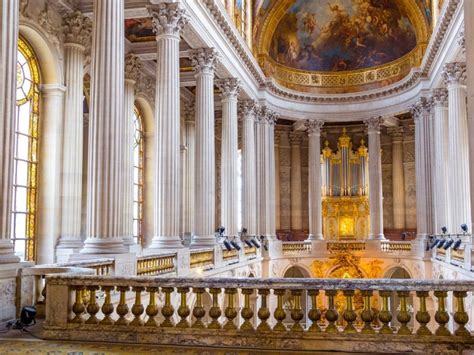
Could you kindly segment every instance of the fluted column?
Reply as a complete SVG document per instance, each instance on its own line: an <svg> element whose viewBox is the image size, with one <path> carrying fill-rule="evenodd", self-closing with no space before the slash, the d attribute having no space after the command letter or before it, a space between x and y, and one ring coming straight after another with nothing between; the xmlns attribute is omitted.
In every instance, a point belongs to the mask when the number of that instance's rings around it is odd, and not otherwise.
<svg viewBox="0 0 474 355"><path fill-rule="evenodd" d="M238 236L238 179L238 128L237 105L238 96L240 91L240 82L237 78L220 79L217 84L222 94L222 125L221 150L221 223L226 229L226 234L230 236Z"/></svg>
<svg viewBox="0 0 474 355"><path fill-rule="evenodd" d="M266 228L266 210L267 206L266 201L267 198L266 193L266 181L265 174L267 173L265 165L265 151L266 147L265 140L265 129L266 121L265 114L261 107L256 111L256 127L255 125L256 133L255 135L256 139L256 197L257 206L256 210L257 216L256 233L259 235L264 235Z"/></svg>
<svg viewBox="0 0 474 355"><path fill-rule="evenodd" d="M256 153L255 128L257 105L254 101L244 101L240 107L243 133L242 148L242 227L247 229L247 235L257 235L257 215L256 162Z"/></svg>
<svg viewBox="0 0 474 355"><path fill-rule="evenodd" d="M266 200L267 205L266 210L266 224L265 235L270 238L276 238L276 207L275 209L276 202L275 177L276 173L275 166L275 126L278 118L275 112L267 109L266 116L265 139L267 147L265 151L265 164L267 172L265 175L266 183L265 181L267 199Z"/></svg>
<svg viewBox="0 0 474 355"><path fill-rule="evenodd" d="M19 13L18 0L2 0L1 5L0 20L0 264L17 262L20 259L14 254L13 245L10 239L11 231L12 193L13 171L14 141L16 105L17 44L18 34L18 19Z"/></svg>
<svg viewBox="0 0 474 355"><path fill-rule="evenodd" d="M155 111L155 177L156 181L155 196L155 218L154 235L150 249L175 249L183 246L179 236L180 196L180 115L179 64L179 50L180 34L188 19L183 9L179 3L161 3L148 9L153 21L153 27L156 34L157 50Z"/></svg>
<svg viewBox="0 0 474 355"><path fill-rule="evenodd" d="M364 121L368 129L368 141L369 157L368 161L369 165L369 198L370 220L370 232L369 239L374 240L384 240L383 227L383 207L382 184L381 148L380 141L380 131L383 120L381 117L374 117Z"/></svg>
<svg viewBox="0 0 474 355"><path fill-rule="evenodd" d="M458 63L448 63L445 67L444 76L448 91L448 116L449 121L448 130L449 150L448 157L449 185L451 229L453 233L461 232L460 225L466 223L469 227L471 224L471 210L470 197L469 164L469 144L466 99L466 67L465 63L456 62Z"/></svg>
<svg viewBox="0 0 474 355"><path fill-rule="evenodd" d="M75 12L64 19L65 41L64 47L65 51L65 85L67 89L65 95L65 102L63 151L61 209L61 230L57 248L61 249L66 248L78 249L82 248L81 229L82 185L83 163L83 103L84 51L89 42L92 29L92 21L79 12Z"/></svg>
<svg viewBox="0 0 474 355"><path fill-rule="evenodd" d="M184 222L185 226L184 229L186 234L193 235L194 233L194 221L195 177L195 132L194 107L185 111L185 126L186 144L185 169L186 173L185 192L185 205Z"/></svg>
<svg viewBox="0 0 474 355"><path fill-rule="evenodd" d="M308 164L309 170L308 180L309 184L308 188L309 194L309 240L323 240L322 227L322 199L321 160L321 130L324 123L323 121L313 120L308 120L304 123L308 133L309 141L309 152L308 156L309 160Z"/></svg>
<svg viewBox="0 0 474 355"><path fill-rule="evenodd" d="M433 180L435 188L436 204L435 202L436 216L436 224L434 229L434 233L441 233L441 228L446 227L451 230L449 223L449 194L448 187L450 183L448 179L448 168L449 164L448 151L448 132L449 128L447 102L448 96L446 89L436 89L433 93L433 111L434 149L434 159Z"/></svg>
<svg viewBox="0 0 474 355"><path fill-rule="evenodd" d="M122 183L121 178L121 161L125 152L121 134L121 127L124 121L123 106L124 82L124 0L95 0L94 5L93 38L91 54L91 93L88 172L87 215L86 239L82 253L89 254L102 254L126 252L123 241L122 219L120 205Z"/></svg>
<svg viewBox="0 0 474 355"><path fill-rule="evenodd" d="M470 178L471 194L470 192L471 208L471 226L470 230L472 231L474 226L474 207L474 137L474 125L474 66L470 64L467 68L467 82L468 120L469 140ZM463 40L466 58L467 63L474 63L474 21L465 21L464 25L465 27L463 34L464 40ZM464 19L470 19L474 18L474 2L471 1L464 4L464 12L465 10Z"/></svg>
<svg viewBox="0 0 474 355"><path fill-rule="evenodd" d="M301 132L290 132L291 150L291 227L292 231L302 231L302 188L301 165Z"/></svg>
<svg viewBox="0 0 474 355"><path fill-rule="evenodd" d="M403 127L397 126L390 130L389 133L392 138L392 187L393 209L393 228L398 229L405 229L405 188L404 190L405 182L403 160Z"/></svg>
<svg viewBox="0 0 474 355"><path fill-rule="evenodd" d="M135 129L134 120L135 98L135 84L140 78L141 63L138 57L133 53L129 53L125 59L124 105L124 110L125 116L123 128L123 143L125 148L125 152L122 163L123 187L122 211L123 221L123 236L125 245L134 245L133 230L134 182L133 178L134 168L134 151Z"/></svg>
<svg viewBox="0 0 474 355"><path fill-rule="evenodd" d="M277 230L281 229L281 195L280 197L281 192L280 185L280 141L281 137L277 130L275 132L275 143L274 147L275 163L275 229Z"/></svg>
<svg viewBox="0 0 474 355"><path fill-rule="evenodd" d="M195 71L196 83L195 122L196 120L196 147L195 172L196 176L195 189L195 234L192 240L192 246L197 247L215 245L215 186L215 143L214 120L214 71L218 58L217 53L213 48L207 49L199 49L191 52L191 62Z"/></svg>

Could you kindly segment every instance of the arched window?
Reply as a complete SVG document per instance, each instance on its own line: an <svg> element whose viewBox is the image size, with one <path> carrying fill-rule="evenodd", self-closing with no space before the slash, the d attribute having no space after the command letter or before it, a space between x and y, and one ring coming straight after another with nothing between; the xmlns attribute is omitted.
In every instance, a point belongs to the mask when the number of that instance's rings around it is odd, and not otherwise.
<svg viewBox="0 0 474 355"><path fill-rule="evenodd" d="M23 39L19 37L18 46L17 76L15 132L14 151L14 166L12 212L12 223L11 238L14 244L16 254L23 260L35 260L35 245L37 194L38 156L39 90L40 79L38 62L30 45Z"/></svg>
<svg viewBox="0 0 474 355"><path fill-rule="evenodd" d="M133 145L134 151L133 160L134 158L133 180L134 184L133 199L134 203L133 208L133 235L137 244L142 245L143 239L143 191L144 169L144 143L143 120L139 110L135 106L134 113L134 120L135 132Z"/></svg>

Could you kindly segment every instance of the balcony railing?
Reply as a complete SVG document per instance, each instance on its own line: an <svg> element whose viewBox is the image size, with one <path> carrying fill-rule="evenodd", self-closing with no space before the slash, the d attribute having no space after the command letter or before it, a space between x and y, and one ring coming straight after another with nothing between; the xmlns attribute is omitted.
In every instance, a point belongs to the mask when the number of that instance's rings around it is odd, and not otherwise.
<svg viewBox="0 0 474 355"><path fill-rule="evenodd" d="M302 241L304 242L283 242L282 245L282 250L284 255L295 254L304 253L308 254L312 251L312 246L310 242L306 242Z"/></svg>
<svg viewBox="0 0 474 355"><path fill-rule="evenodd" d="M361 252L365 251L365 243L363 242L328 242L327 245L327 250L330 252Z"/></svg>
<svg viewBox="0 0 474 355"><path fill-rule="evenodd" d="M171 273L176 271L176 263L177 253L171 253L169 254L162 254L158 255L142 256L137 258L137 276L151 276Z"/></svg>
<svg viewBox="0 0 474 355"><path fill-rule="evenodd" d="M381 251L385 253L394 254L407 254L411 253L412 249L412 243L408 241L405 242L401 241L385 241L381 242Z"/></svg>
<svg viewBox="0 0 474 355"><path fill-rule="evenodd" d="M466 326L469 321L469 315L465 308L466 294L474 289L474 281L423 280L299 279L254 279L115 277L53 275L47 277L47 307L44 337L51 339L65 339L81 341L99 341L111 336L125 342L172 344L189 344L205 346L238 346L277 349L314 349L318 341L325 342L327 350L332 348L354 350L363 342L365 349L374 349L371 345L383 342L387 349L393 349L395 343L398 350L416 349L429 352L446 349L463 349L474 346L474 340ZM452 316L446 309L447 297L455 298L456 307ZM119 292L118 304L112 303L112 292ZM453 332L448 325L452 320L456 325ZM97 297L100 290L103 298Z"/></svg>

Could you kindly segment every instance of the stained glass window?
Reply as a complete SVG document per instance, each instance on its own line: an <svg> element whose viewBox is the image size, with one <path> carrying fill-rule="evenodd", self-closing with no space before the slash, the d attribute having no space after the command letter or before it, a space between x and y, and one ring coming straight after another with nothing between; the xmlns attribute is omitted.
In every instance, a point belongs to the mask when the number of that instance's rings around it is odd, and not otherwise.
<svg viewBox="0 0 474 355"><path fill-rule="evenodd" d="M144 140L143 121L139 110L135 107L134 114L134 124L135 128L134 143L134 158L133 181L134 185L133 190L133 233L136 243L142 245L143 239L143 197L144 163Z"/></svg>
<svg viewBox="0 0 474 355"><path fill-rule="evenodd" d="M38 159L39 88L39 67L33 50L25 40L19 37L18 46L17 73L16 107L14 153L14 165L11 239L14 244L15 252L22 260L35 260L35 245L36 223Z"/></svg>

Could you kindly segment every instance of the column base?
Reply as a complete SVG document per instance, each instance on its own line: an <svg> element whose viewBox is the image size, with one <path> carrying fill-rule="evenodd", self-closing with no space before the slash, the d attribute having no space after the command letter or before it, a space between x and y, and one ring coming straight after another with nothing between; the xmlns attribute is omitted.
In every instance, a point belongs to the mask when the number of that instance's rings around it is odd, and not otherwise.
<svg viewBox="0 0 474 355"><path fill-rule="evenodd" d="M321 234L309 234L307 240L310 241L320 240L324 240L323 235Z"/></svg>
<svg viewBox="0 0 474 355"><path fill-rule="evenodd" d="M383 233L381 234L370 234L369 237L368 241L374 240L377 241L382 241L387 239L385 238Z"/></svg>
<svg viewBox="0 0 474 355"><path fill-rule="evenodd" d="M66 248L64 247L62 248L56 247L55 260L58 263L63 263L68 262L72 259L74 255L76 255L80 253L82 249L82 245L80 248Z"/></svg>
<svg viewBox="0 0 474 355"><path fill-rule="evenodd" d="M80 236L60 236L56 249L82 249L83 245L83 244L82 240Z"/></svg>
<svg viewBox="0 0 474 355"><path fill-rule="evenodd" d="M183 244L181 238L178 236L154 236L151 244L147 249L151 250L156 249L162 250L165 249L178 249L183 248Z"/></svg>
<svg viewBox="0 0 474 355"><path fill-rule="evenodd" d="M120 254L127 253L128 251L123 242L123 237L110 237L106 238L94 237L90 237L85 240L83 249L80 252L80 254Z"/></svg>
<svg viewBox="0 0 474 355"><path fill-rule="evenodd" d="M7 239L0 239L0 264L5 264L16 263L20 261L19 257L15 255L13 245L9 238Z"/></svg>
<svg viewBox="0 0 474 355"><path fill-rule="evenodd" d="M196 235L192 237L192 242L191 240L190 248L195 248L193 249L199 248L214 247L217 243L216 239L214 235L208 236L196 236Z"/></svg>

